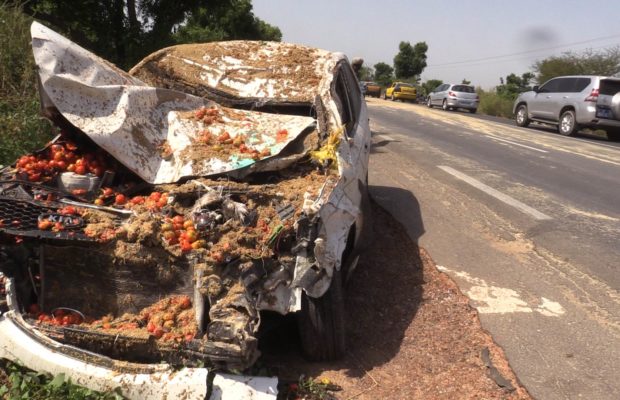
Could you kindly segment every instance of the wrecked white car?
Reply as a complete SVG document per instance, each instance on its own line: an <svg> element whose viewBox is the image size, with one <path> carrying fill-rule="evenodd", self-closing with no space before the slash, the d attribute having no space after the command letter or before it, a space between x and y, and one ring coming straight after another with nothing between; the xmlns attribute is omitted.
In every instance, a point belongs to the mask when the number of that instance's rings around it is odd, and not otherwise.
<svg viewBox="0 0 620 400"><path fill-rule="evenodd" d="M304 352L313 360L337 359L344 352L343 285L355 265L366 224L364 213L368 206L366 190L370 137L366 108L357 81L345 55L284 43L238 41L174 46L152 54L126 73L41 25L32 24L33 51L39 71L42 110L59 135L45 149L24 156L0 172L0 289L4 299L0 304L0 357L17 359L33 368L66 373L78 382L101 390L120 386L124 394L136 398L179 393L168 387L173 382L186 394L194 379L198 393L207 386L206 370L245 370L258 358L257 334L263 312L297 313Z"/></svg>

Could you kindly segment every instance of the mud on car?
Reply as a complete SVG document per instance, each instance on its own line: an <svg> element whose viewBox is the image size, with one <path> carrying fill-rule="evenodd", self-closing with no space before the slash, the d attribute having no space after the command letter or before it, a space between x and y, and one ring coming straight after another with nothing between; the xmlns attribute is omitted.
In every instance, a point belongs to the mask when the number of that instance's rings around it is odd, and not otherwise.
<svg viewBox="0 0 620 400"><path fill-rule="evenodd" d="M76 377L77 382L105 390L107 383L87 368L97 366L114 369L124 379L122 389L131 397L145 397L135 385L135 374L164 373L168 368L206 366L213 369L245 370L258 358L257 335L263 312L297 313L303 350L308 357L318 360L337 358L345 351L343 285L354 268L367 222L367 173L370 139L367 111L356 79L345 55L284 43L239 41L173 46L152 54L126 73L41 25L32 24L33 51L39 72L42 112L58 135L46 148L24 155L0 172L0 338L0 356Z"/></svg>

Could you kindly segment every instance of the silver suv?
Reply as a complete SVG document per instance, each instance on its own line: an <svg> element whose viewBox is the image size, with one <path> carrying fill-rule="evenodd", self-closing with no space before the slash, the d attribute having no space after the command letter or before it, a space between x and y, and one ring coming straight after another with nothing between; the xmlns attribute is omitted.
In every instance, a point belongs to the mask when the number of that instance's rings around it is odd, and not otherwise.
<svg viewBox="0 0 620 400"><path fill-rule="evenodd" d="M596 116L596 105L599 94L600 80L606 78L601 76L562 76L551 79L540 86L534 86L533 90L520 94L514 104L513 111L517 125L523 127L527 126L533 121L547 124L556 125L559 133L568 136L576 134L581 128L590 127L606 129L610 126Z"/></svg>
<svg viewBox="0 0 620 400"><path fill-rule="evenodd" d="M472 113L476 113L479 102L479 98L473 86L462 84L442 84L430 93L427 98L427 106L431 108L436 105L441 107L445 110L451 110L457 108L461 108L469 110Z"/></svg>

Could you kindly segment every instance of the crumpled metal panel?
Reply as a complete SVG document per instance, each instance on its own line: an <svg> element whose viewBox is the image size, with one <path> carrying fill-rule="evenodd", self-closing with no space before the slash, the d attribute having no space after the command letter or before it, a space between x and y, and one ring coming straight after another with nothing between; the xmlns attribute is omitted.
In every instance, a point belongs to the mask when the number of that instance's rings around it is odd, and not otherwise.
<svg viewBox="0 0 620 400"><path fill-rule="evenodd" d="M240 135L247 137L247 143L260 152L269 148L269 154L261 158L269 159L275 156L314 122L313 118L300 116L282 115L227 109L202 98L173 90L151 87L113 66L91 53L40 24L33 22L31 29L35 61L38 66L42 89L46 92L41 96L45 108L56 108L68 121L86 134L98 145L147 182L157 184L175 182L184 177L218 174L241 169L253 165L257 160L241 155L201 157L195 153L194 144L205 127L201 121L188 117L187 113L202 107L216 107L223 116L222 121L211 124L208 129L214 136L227 131L232 139ZM284 138L278 137L277 133L284 128L289 134Z"/></svg>
<svg viewBox="0 0 620 400"><path fill-rule="evenodd" d="M237 97L248 98L283 99L290 101L312 102L315 95L329 88L332 78L334 66L343 55L322 50L289 43L257 41L228 41L208 43L177 45L160 50L147 57L130 70L130 74L148 82L166 87L175 87L182 85L191 88L207 86Z"/></svg>

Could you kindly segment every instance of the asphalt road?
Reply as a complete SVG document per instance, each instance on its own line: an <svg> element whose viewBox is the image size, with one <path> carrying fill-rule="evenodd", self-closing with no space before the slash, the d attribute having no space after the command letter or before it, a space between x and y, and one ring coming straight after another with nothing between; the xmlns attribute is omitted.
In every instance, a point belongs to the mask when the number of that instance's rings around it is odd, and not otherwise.
<svg viewBox="0 0 620 400"><path fill-rule="evenodd" d="M442 270L452 277L478 310L484 327L504 349L518 377L534 397L541 399L620 399L620 144L585 135L575 138L563 137L548 129L517 128L508 120L430 109L424 106L368 99L373 141L369 178L373 197L406 226L411 237L428 250ZM409 190L414 196L393 196L393 187Z"/></svg>

